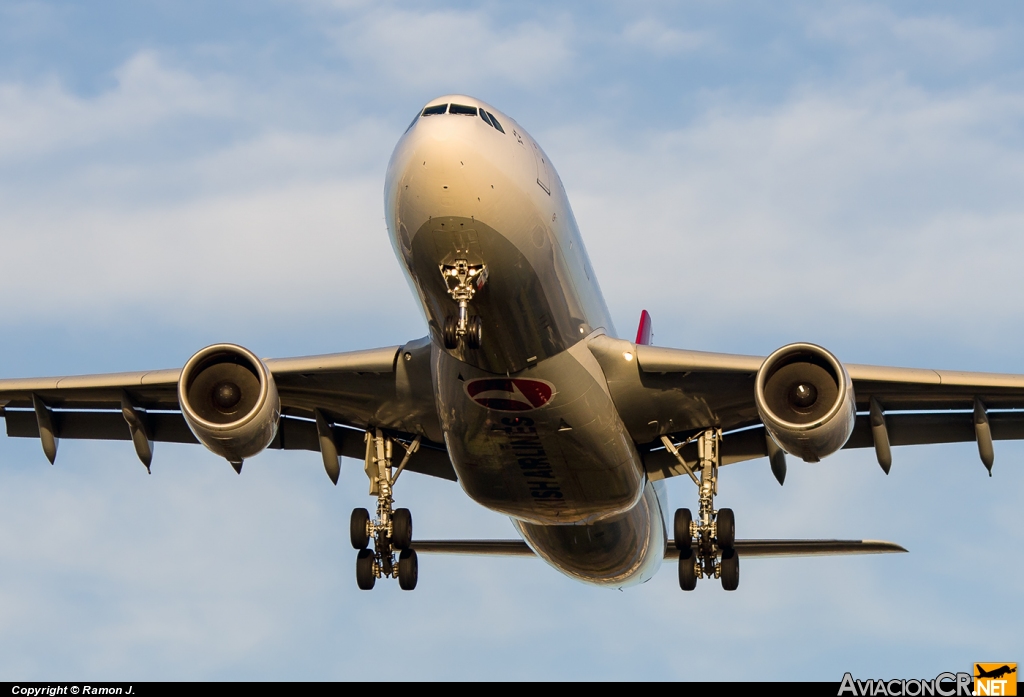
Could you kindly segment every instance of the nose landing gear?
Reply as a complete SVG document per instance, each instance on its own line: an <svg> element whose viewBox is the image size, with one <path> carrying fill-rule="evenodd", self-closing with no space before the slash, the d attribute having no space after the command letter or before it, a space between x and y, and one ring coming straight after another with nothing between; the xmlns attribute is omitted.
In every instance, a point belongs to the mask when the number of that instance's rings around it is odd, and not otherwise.
<svg viewBox="0 0 1024 697"><path fill-rule="evenodd" d="M698 441L698 463L699 479L679 452L678 447L666 436L661 436L665 447L676 458L699 489L699 504L698 519L694 521L691 511L685 508L676 510L674 518L674 543L679 551L679 584L684 591L694 591L698 578L719 578L725 591L737 590L739 579L739 557L735 550L735 518L732 509L714 510L714 497L717 493L717 473L720 462L721 431L709 428L694 438Z"/></svg>
<svg viewBox="0 0 1024 697"><path fill-rule="evenodd" d="M386 436L380 429L366 432L366 451L365 470L370 480L370 494L377 497L376 518L371 519L370 514L365 508L353 509L350 521L350 541L358 552L356 562L356 580L360 590L372 590L377 578L386 577L398 578L401 590L414 590L418 579L418 560L415 550L411 549L412 539L412 513L406 508L393 509L393 490L395 483L411 458L419 448L421 439L418 435L409 445ZM397 469L392 473L392 455L395 442L407 451ZM374 549L368 548L372 540Z"/></svg>
<svg viewBox="0 0 1024 697"><path fill-rule="evenodd" d="M477 292L486 282L488 275L487 267L483 264L471 264L465 259L457 259L451 264L441 264L440 269L445 280L448 292L458 304L458 315L446 317L442 330L445 347L454 350L463 339L469 349L479 349L482 343L482 321L480 316L469 316L469 303Z"/></svg>

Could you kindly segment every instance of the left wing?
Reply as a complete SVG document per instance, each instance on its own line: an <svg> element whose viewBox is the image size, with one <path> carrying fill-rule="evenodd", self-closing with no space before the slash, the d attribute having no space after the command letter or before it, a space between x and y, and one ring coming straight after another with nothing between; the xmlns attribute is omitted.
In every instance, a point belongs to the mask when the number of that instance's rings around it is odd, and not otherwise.
<svg viewBox="0 0 1024 697"><path fill-rule="evenodd" d="M264 360L280 393L282 414L276 436L268 448L321 451L315 413L324 415L338 454L363 460L365 450L363 430L381 427L394 437L409 440L421 436L421 450L408 463L407 469L455 481L456 477L443 442L430 383L430 341L426 338L400 346L306 357ZM0 380L0 414L5 418L8 436L41 438L46 455L53 459L59 439L134 440L133 418L144 420L147 439L152 442L199 443L182 416L178 395L179 368L166 370L65 377Z"/></svg>

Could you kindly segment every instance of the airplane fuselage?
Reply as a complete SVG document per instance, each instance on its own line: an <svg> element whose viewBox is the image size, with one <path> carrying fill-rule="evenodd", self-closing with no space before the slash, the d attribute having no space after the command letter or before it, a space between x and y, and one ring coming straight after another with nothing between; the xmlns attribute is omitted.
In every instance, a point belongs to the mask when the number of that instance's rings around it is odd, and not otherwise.
<svg viewBox="0 0 1024 697"><path fill-rule="evenodd" d="M389 166L385 190L386 219L393 246L425 314L432 341L432 378L439 420L451 459L465 493L480 504L510 516L521 535L539 555L562 572L580 580L618 587L647 580L656 572L664 553L665 537L660 488L648 483L640 456L613 403L603 371L587 347L589 337L615 332L562 184L544 151L515 121L486 104L467 96L448 96L431 101L398 142ZM469 312L481 319L483 340L478 349L463 341L453 348L445 348L444 323L459 312L442 271L460 261L486 269L486 280L469 301Z"/></svg>

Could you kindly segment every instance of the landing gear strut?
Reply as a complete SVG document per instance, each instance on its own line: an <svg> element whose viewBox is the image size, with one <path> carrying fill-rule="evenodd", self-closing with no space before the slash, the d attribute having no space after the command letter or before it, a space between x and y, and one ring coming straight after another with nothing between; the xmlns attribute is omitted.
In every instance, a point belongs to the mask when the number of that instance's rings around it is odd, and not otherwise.
<svg viewBox="0 0 1024 697"><path fill-rule="evenodd" d="M680 463L699 489L699 504L698 519L694 520L689 509L676 509L674 520L674 542L679 552L679 582L682 589L688 591L695 589L698 578L719 578L725 591L737 590L739 579L739 557L735 550L735 518L732 509L714 510L714 497L717 493L717 473L721 461L720 448L722 437L720 429L708 429L692 439L698 442L697 476L679 452L680 445L675 444L666 436L661 436L665 447Z"/></svg>
<svg viewBox="0 0 1024 697"><path fill-rule="evenodd" d="M486 282L488 275L487 267L483 264L471 264L465 259L456 259L450 264L442 264L440 268L449 293L458 304L458 315L446 317L442 331L445 347L454 350L463 339L468 349L479 349L482 343L482 321L480 316L469 316L469 303L477 292Z"/></svg>
<svg viewBox="0 0 1024 697"><path fill-rule="evenodd" d="M406 444L384 435L380 429L366 432L366 449L365 470L370 480L370 494L377 497L376 518L371 519L370 514L366 509L353 509L350 521L350 539L354 548L358 550L356 565L357 586L362 590L372 590L377 578L386 577L398 578L401 590L414 590L418 577L418 560L415 550L411 549L412 539L412 513L406 508L393 509L393 491L395 483L411 458L419 448L421 439L418 435L411 443ZM392 455L395 442L407 451L397 469L392 474ZM368 548L372 540L373 549ZM395 551L399 553L395 560Z"/></svg>

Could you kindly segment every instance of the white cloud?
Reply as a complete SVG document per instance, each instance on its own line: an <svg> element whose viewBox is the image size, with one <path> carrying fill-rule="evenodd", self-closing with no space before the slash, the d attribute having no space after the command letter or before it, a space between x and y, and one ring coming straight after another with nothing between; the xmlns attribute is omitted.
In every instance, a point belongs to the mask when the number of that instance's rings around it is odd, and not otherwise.
<svg viewBox="0 0 1024 697"><path fill-rule="evenodd" d="M630 23L624 29L622 35L626 43L655 53L666 55L694 51L699 49L706 48L712 44L712 36L706 31L681 30L671 27L661 20L648 17Z"/></svg>
<svg viewBox="0 0 1024 697"><path fill-rule="evenodd" d="M890 6L846 3L841 5L826 7L810 20L808 26L811 36L837 42L863 51L862 60L878 61L882 50L890 61L895 54L931 61L933 70L938 65L961 66L992 58L1010 38L1005 31L989 26L978 26L953 15L932 14L920 16L894 11Z"/></svg>
<svg viewBox="0 0 1024 697"><path fill-rule="evenodd" d="M360 70L381 77L406 88L445 90L477 89L494 80L519 86L545 85L565 76L573 65L573 53L566 40L571 28L564 19L545 23L529 20L503 26L481 11L410 11L388 8L374 4L365 11L338 18L328 15L326 31L334 38L338 49Z"/></svg>
<svg viewBox="0 0 1024 697"><path fill-rule="evenodd" d="M372 289L381 303L411 309L413 304L393 256L383 221L383 175L394 134L377 120L355 122L333 132L311 132L261 123L253 134L219 143L204 151L159 146L163 137L190 120L238 123L249 117L243 106L266 96L220 89L222 81L164 68L152 53L134 56L116 71L116 86L91 98L77 97L53 82L40 87L10 84L0 88L0 99L9 107L0 118L0 170L7 185L0 192L0 240L6 252L0 259L0 272L14 287L35 289L0 302L0 313L8 322L41 317L107 317L145 307L147 317L196 325L233 318L322 314L332 298L355 298ZM86 156L76 158L76 148L95 145ZM213 298L231 298L226 306ZM380 267L367 261L384 259Z"/></svg>
<svg viewBox="0 0 1024 697"><path fill-rule="evenodd" d="M22 83L0 84L0 157L9 160L18 156L39 155L56 149L87 145L115 138L122 139L141 134L156 125L169 120L189 116L211 117L227 115L231 99L221 81L214 79L201 80L185 72L165 68L155 53L143 52L130 57L115 73L116 87L93 99L83 98L69 92L53 79L43 84L29 86Z"/></svg>
<svg viewBox="0 0 1024 697"><path fill-rule="evenodd" d="M381 187L376 179L328 179L312 183L204 197L180 203L123 208L82 205L60 210L0 214L4 228L15 232L2 237L6 253L0 261L0 272L12 286L27 289L14 303L9 295L2 311L8 320L31 318L47 308L69 318L83 313L104 316L145 306L148 316L200 324L236 321L242 317L315 315L323 312L330 298L364 297L370 291L384 305L408 305L406 285L394 263L380 209Z"/></svg>

